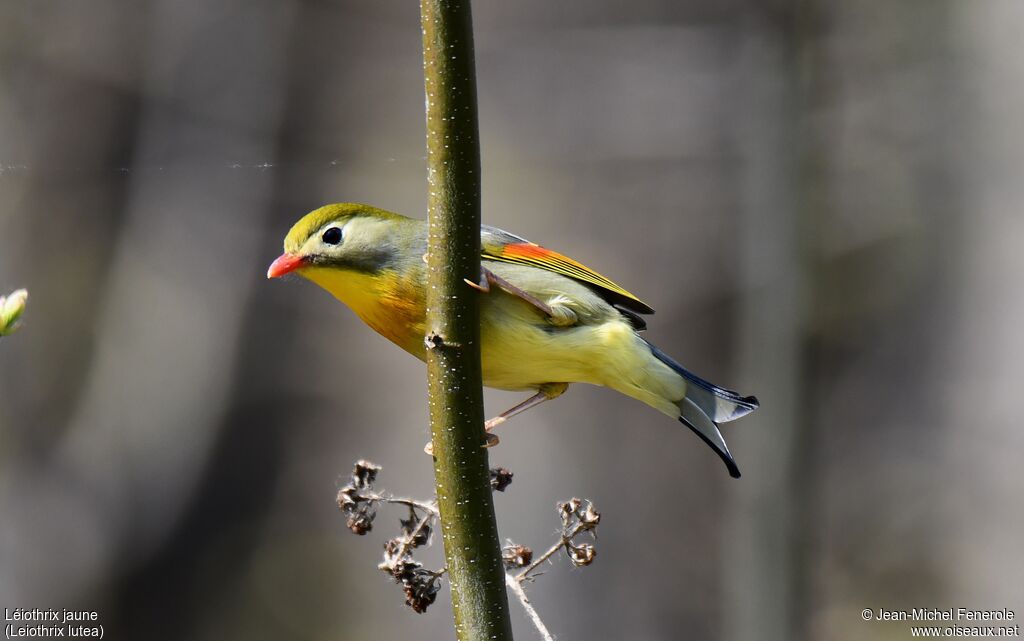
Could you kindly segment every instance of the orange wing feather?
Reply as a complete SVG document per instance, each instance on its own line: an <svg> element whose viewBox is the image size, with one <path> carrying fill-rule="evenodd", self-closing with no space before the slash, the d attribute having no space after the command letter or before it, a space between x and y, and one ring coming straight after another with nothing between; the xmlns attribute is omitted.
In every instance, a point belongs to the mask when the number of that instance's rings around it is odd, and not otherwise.
<svg viewBox="0 0 1024 641"><path fill-rule="evenodd" d="M489 259L538 267L587 283L626 300L613 300L639 313L652 313L653 309L622 287L578 262L568 257L530 242L517 242L503 245L499 247L485 247L484 257Z"/></svg>

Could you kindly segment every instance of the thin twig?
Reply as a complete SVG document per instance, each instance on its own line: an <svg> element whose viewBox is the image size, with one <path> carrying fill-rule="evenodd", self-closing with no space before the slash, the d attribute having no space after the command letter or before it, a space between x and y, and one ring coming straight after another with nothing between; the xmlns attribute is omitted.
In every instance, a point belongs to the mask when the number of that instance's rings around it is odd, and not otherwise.
<svg viewBox="0 0 1024 641"><path fill-rule="evenodd" d="M505 573L505 581L507 586L519 599L528 616L540 634L544 641L555 641L554 637L547 629L539 615L530 602L521 583L522 579L509 573Z"/></svg>
<svg viewBox="0 0 1024 641"><path fill-rule="evenodd" d="M412 545L417 536L423 529L426 525L436 517L436 513L428 511L420 520L416 526L404 539L395 558L402 560L413 546Z"/></svg>
<svg viewBox="0 0 1024 641"><path fill-rule="evenodd" d="M367 500L382 502L393 504L405 505L412 508L420 509L436 517L439 514L437 506L433 503L426 503L410 499L372 494L363 494L362 496Z"/></svg>
<svg viewBox="0 0 1024 641"><path fill-rule="evenodd" d="M563 534L560 541L554 545L527 567L519 573L513 577L519 584L531 577L527 576L544 562L559 551L564 548L578 535L590 527L584 523L578 523L568 535Z"/></svg>

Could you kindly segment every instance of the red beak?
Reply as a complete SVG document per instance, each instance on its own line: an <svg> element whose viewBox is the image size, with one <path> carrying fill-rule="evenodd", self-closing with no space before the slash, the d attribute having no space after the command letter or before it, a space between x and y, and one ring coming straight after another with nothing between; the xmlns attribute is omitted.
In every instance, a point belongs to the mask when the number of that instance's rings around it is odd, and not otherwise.
<svg viewBox="0 0 1024 641"><path fill-rule="evenodd" d="M269 267L267 274L268 279L281 277L294 271L306 265L305 259L300 256L285 253L276 259Z"/></svg>

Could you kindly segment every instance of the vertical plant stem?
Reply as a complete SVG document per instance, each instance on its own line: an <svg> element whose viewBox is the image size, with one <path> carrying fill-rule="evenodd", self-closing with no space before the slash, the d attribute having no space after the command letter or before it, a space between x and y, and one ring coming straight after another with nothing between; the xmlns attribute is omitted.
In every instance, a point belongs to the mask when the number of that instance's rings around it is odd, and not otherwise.
<svg viewBox="0 0 1024 641"><path fill-rule="evenodd" d="M512 640L503 567L490 486L488 459L484 444L478 293L463 280L480 280L480 164L470 3L466 0L421 0L427 122L429 213L427 316L427 346L428 385L436 487L458 641Z"/></svg>

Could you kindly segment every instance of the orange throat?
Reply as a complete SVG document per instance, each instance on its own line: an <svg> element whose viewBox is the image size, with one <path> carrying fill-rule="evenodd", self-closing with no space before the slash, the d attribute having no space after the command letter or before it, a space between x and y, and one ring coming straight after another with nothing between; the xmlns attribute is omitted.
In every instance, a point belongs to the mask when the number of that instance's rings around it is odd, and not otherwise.
<svg viewBox="0 0 1024 641"><path fill-rule="evenodd" d="M300 274L329 292L351 309L372 329L408 352L422 359L424 355L423 338L424 334L425 298L417 279L400 278L397 272L389 270L374 274L368 274L331 268L312 267L301 270Z"/></svg>

